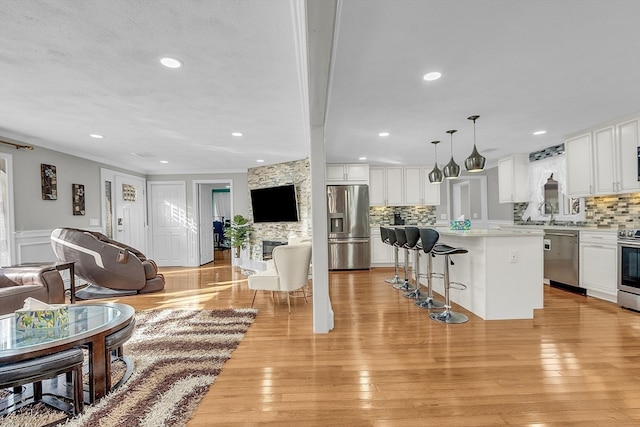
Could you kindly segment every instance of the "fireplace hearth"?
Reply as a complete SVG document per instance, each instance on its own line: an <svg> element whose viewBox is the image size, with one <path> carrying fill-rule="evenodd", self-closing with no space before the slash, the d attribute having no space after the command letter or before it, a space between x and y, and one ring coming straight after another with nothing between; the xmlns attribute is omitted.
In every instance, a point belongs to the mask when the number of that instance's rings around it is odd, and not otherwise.
<svg viewBox="0 0 640 427"><path fill-rule="evenodd" d="M263 260L267 260L272 259L272 252L275 247L288 244L286 243L288 242L278 241L272 241L264 240L262 243L262 247L263 249L262 254L262 258Z"/></svg>

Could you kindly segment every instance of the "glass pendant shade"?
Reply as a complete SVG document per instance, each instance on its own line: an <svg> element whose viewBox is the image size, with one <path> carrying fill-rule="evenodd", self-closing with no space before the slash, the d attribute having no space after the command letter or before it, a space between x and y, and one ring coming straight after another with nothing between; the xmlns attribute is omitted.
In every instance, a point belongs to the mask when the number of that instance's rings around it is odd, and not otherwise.
<svg viewBox="0 0 640 427"><path fill-rule="evenodd" d="M443 171L444 177L448 179L454 179L460 176L460 166L455 162L453 158L452 143L452 137L453 133L457 132L457 130L450 130L446 132L449 133L451 137L451 157L449 163L443 167Z"/></svg>
<svg viewBox="0 0 640 427"><path fill-rule="evenodd" d="M438 168L437 161L437 144L441 142L439 141L433 141L430 143L434 144L435 160L435 165L433 169L429 174L428 176L429 180L430 183L434 184L438 184L442 182L443 180L443 176L442 171Z"/></svg>
<svg viewBox="0 0 640 427"><path fill-rule="evenodd" d="M476 144L475 121L479 116L475 115L468 117L468 120L472 120L474 124L474 143L473 150L471 154L465 161L465 166L468 172L478 172L483 170L485 165L486 159L477 151Z"/></svg>

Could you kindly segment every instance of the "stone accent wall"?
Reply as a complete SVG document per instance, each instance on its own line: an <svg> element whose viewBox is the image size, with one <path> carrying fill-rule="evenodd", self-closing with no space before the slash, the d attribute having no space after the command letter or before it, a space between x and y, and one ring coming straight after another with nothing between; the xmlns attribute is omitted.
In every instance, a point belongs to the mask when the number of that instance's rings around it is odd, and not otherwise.
<svg viewBox="0 0 640 427"><path fill-rule="evenodd" d="M370 207L370 225L373 227L383 225L392 225L394 221L394 214L399 213L402 219L404 219L406 225L436 225L436 220L435 207L431 206L400 206L396 207L382 206Z"/></svg>
<svg viewBox="0 0 640 427"><path fill-rule="evenodd" d="M299 222L261 223L253 224L254 231L251 236L250 247L250 257L254 260L262 260L262 240L286 242L290 236L311 236L311 187L309 158L301 160L258 167L249 169L247 175L249 191L253 189L290 184L295 184L298 201ZM249 203L249 220L253 222L251 203Z"/></svg>

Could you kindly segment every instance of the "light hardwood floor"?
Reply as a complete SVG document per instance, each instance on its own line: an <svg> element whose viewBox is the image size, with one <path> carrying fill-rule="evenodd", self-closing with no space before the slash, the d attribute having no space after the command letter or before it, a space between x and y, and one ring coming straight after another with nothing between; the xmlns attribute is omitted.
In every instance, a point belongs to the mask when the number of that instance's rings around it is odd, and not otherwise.
<svg viewBox="0 0 640 427"><path fill-rule="evenodd" d="M391 268L354 272L338 272L330 274L330 292L335 318L335 329L327 334L312 334L312 303L299 298L292 299L292 315L287 314L286 298L272 300L269 293L259 292L256 300L257 318L199 407L189 427L218 425L331 426L490 426L509 425L564 426L640 426L640 314L622 309L613 304L545 287L545 309L537 311L534 320L484 321L462 309L471 319L464 325L443 325L428 319L427 311L418 308L382 280L391 275ZM222 259L202 268L163 268L168 283L164 292L112 300L130 304L138 310L161 308L193 308L250 307L252 294L247 288L246 277Z"/></svg>

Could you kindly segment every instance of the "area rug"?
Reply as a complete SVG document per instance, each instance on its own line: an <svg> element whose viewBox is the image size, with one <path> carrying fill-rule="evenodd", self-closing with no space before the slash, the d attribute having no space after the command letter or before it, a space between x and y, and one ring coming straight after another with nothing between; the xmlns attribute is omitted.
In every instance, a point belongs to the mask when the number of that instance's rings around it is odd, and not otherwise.
<svg viewBox="0 0 640 427"><path fill-rule="evenodd" d="M134 372L127 382L94 405L86 405L84 413L62 424L69 427L92 426L185 426L194 413L202 398L221 371L224 364L238 345L257 314L257 309L197 310L165 310L147 311L136 313L136 329L131 339L125 344L124 351L135 363ZM28 410L21 411L0 419L0 426L44 426L64 415L39 403Z"/></svg>

